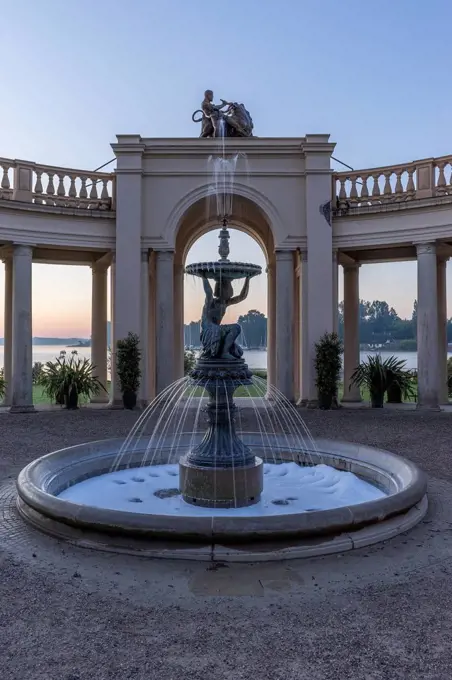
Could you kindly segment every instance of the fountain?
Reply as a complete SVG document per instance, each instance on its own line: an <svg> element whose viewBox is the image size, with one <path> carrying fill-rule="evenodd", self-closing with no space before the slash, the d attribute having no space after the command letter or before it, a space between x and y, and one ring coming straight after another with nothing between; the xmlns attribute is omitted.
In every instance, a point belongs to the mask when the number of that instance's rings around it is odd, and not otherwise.
<svg viewBox="0 0 452 680"><path fill-rule="evenodd" d="M19 475L17 507L22 516L38 529L87 547L161 557L182 557L188 559L283 559L348 550L396 535L420 521L427 510L426 479L414 464L389 452L355 444L312 439L297 409L282 396L274 386L252 376L238 342L240 325L221 323L228 307L247 298L251 279L262 272L257 264L229 261L229 217L232 213L234 171L238 156L226 159L224 154L213 160L214 174L213 182L220 232L219 260L188 265L185 272L201 279L205 295L201 336L202 350L190 375L170 386L142 413L126 439L93 442L53 452L29 464ZM203 119L202 137L251 135L252 120L246 127L236 108L224 101L218 108L212 104L213 94L208 90L202 107ZM248 399L256 429L243 428L241 412L233 400L237 387L248 389L252 383L261 396ZM245 279L241 292L234 296L233 282ZM201 413L206 415L207 427L201 426ZM196 540L196 550L189 544Z"/></svg>

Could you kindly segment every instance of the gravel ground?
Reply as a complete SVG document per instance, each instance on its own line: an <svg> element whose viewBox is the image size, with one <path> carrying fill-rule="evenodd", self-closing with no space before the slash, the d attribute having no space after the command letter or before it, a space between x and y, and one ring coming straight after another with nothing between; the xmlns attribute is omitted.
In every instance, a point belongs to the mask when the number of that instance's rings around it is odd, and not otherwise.
<svg viewBox="0 0 452 680"><path fill-rule="evenodd" d="M241 680L252 676L260 680L397 680L440 680L452 677L452 482L451 449L452 415L345 409L333 412L306 411L303 416L314 435L365 443L388 449L415 460L430 476L430 509L426 520L412 531L383 545L343 555L288 563L225 566L196 563L143 560L76 549L25 528L11 510L0 515L0 680L171 680ZM89 440L126 435L137 415L120 411L91 411L87 409L74 413L46 412L25 416L0 414L0 476L12 499L11 481L26 463L48 451Z"/></svg>

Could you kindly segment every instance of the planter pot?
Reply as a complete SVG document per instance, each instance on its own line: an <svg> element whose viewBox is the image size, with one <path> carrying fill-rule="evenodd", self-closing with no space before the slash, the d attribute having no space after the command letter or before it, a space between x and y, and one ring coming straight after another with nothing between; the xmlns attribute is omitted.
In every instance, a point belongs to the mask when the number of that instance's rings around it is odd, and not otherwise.
<svg viewBox="0 0 452 680"><path fill-rule="evenodd" d="M65 402L66 404L66 408L70 410L73 410L78 409L78 393L76 389L72 388L66 396Z"/></svg>
<svg viewBox="0 0 452 680"><path fill-rule="evenodd" d="M124 408L130 410L134 409L136 405L137 401L137 396L136 392L128 390L124 392L122 396Z"/></svg>
<svg viewBox="0 0 452 680"><path fill-rule="evenodd" d="M371 394L371 404L372 408L383 408L384 398L384 392L382 393L377 393Z"/></svg>
<svg viewBox="0 0 452 680"><path fill-rule="evenodd" d="M393 383L388 387L387 392L387 399L388 403L395 403L399 404L402 403L402 393L400 387L397 383Z"/></svg>
<svg viewBox="0 0 452 680"><path fill-rule="evenodd" d="M330 393L319 393L318 396L318 405L320 409L324 410L328 410L332 408L333 400L334 395Z"/></svg>

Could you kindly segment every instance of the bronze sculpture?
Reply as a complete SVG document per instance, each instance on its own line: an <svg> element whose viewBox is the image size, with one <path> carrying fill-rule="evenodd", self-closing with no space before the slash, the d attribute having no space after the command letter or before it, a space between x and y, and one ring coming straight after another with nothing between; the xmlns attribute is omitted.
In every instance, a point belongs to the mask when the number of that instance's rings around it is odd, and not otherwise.
<svg viewBox="0 0 452 680"><path fill-rule="evenodd" d="M241 332L240 324L220 324L228 307L241 302L246 299L249 291L250 276L246 277L241 293L233 297L233 287L231 282L228 278L217 279L214 292L206 275L205 274L203 280L205 295L205 303L203 309L201 323L201 341L203 349L202 358L240 359L243 354L243 350L236 342Z"/></svg>
<svg viewBox="0 0 452 680"><path fill-rule="evenodd" d="M221 99L221 104L216 106L213 102L213 91L205 90L204 99L199 109L193 113L192 118L193 122L201 122L200 138L233 137L252 137L253 123L251 116L244 105L235 102L231 102ZM195 118L197 113L202 113L201 118Z"/></svg>

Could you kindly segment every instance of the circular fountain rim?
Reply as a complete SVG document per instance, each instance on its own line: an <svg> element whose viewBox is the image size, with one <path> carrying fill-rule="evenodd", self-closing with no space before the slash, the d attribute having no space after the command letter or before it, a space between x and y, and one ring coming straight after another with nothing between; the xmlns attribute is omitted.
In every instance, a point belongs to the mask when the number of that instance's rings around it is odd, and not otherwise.
<svg viewBox="0 0 452 680"><path fill-rule="evenodd" d="M74 446L50 453L32 462L20 472L17 482L19 512L34 526L46 532L93 548L110 549L142 554L147 551L152 556L202 559L203 550L224 549L228 554L220 559L257 559L257 554L269 553L268 548L258 548L270 539L274 544L267 559L283 559L341 551L384 540L408 529L422 519L427 509L426 490L427 482L425 474L412 462L388 451L352 443L317 439L316 450L298 453L298 462L303 463L308 458L356 473L367 481L381 486L389 495L380 499L334 509L257 517L216 516L212 513L205 516L150 515L84 506L59 498L52 494L58 486L108 472L124 439L111 439ZM146 445L142 442L130 456L128 467L134 467L142 457ZM247 542L248 546L231 549L228 544L237 544ZM272 435L284 446L284 435ZM287 460L293 460L293 452L286 448ZM245 440L252 437L253 433L241 433ZM193 550L193 543L203 544L202 548ZM174 547L174 541L184 542L183 546Z"/></svg>

